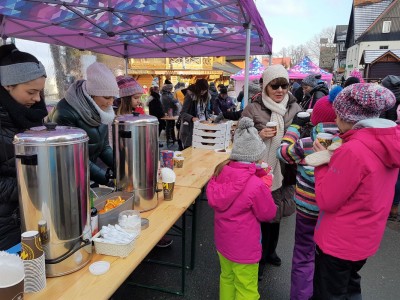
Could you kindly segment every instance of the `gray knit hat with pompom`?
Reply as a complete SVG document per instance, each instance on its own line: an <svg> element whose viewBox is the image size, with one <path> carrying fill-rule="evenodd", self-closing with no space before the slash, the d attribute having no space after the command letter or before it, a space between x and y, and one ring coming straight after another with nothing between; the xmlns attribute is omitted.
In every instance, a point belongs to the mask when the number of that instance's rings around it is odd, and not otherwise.
<svg viewBox="0 0 400 300"><path fill-rule="evenodd" d="M248 162L254 162L258 161L263 158L264 154L265 154L266 146L260 137L257 130L254 126L253 120L247 117L243 117L238 123L238 127L235 132L234 137L233 148L230 157L231 160L241 161Z"/></svg>

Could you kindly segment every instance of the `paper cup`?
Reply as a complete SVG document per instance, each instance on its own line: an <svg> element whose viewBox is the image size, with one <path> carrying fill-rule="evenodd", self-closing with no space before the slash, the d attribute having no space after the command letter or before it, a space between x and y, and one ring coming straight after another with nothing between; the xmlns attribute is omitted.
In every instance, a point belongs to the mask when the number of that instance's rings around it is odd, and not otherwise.
<svg viewBox="0 0 400 300"><path fill-rule="evenodd" d="M38 231L28 231L21 234L21 244L22 248L21 257L24 260L29 260L38 258L43 255L43 250L42 245L40 240L40 236Z"/></svg>
<svg viewBox="0 0 400 300"><path fill-rule="evenodd" d="M175 157L174 160L174 167L178 168L182 168L183 167L184 159L183 157Z"/></svg>
<svg viewBox="0 0 400 300"><path fill-rule="evenodd" d="M313 109L308 109L305 111L311 115L313 111Z"/></svg>
<svg viewBox="0 0 400 300"><path fill-rule="evenodd" d="M183 157L183 153L180 151L175 151L174 153L174 157Z"/></svg>
<svg viewBox="0 0 400 300"><path fill-rule="evenodd" d="M161 159L162 167L166 167L172 169L173 169L173 163L174 151L167 150L163 150L161 151L161 155L162 161Z"/></svg>
<svg viewBox="0 0 400 300"><path fill-rule="evenodd" d="M333 135L328 133L318 133L317 136L317 138L320 144L326 148L332 144Z"/></svg>
<svg viewBox="0 0 400 300"><path fill-rule="evenodd" d="M2 300L23 299L24 297L24 277L25 277L23 260L16 255L5 253L7 252L0 251L0 294Z"/></svg>
<svg viewBox="0 0 400 300"><path fill-rule="evenodd" d="M296 115L300 118L309 118L310 117L310 113L306 112L300 112Z"/></svg>
<svg viewBox="0 0 400 300"><path fill-rule="evenodd" d="M166 200L168 201L173 199L174 183L175 182L162 182L163 190L164 200Z"/></svg>
<svg viewBox="0 0 400 300"><path fill-rule="evenodd" d="M46 283L45 262L45 256L44 254L38 258L30 260L24 260L25 279L24 288L24 293L36 292L40 291L46 287Z"/></svg>
<svg viewBox="0 0 400 300"><path fill-rule="evenodd" d="M277 122L271 121L267 123L266 126L268 128L273 128L275 131L275 133L274 137L276 135L277 129Z"/></svg>

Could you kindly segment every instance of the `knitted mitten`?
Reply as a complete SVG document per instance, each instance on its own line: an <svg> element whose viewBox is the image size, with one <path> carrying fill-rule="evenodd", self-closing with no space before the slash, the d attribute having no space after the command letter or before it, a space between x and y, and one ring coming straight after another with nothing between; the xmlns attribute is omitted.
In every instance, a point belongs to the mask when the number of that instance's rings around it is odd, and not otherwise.
<svg viewBox="0 0 400 300"><path fill-rule="evenodd" d="M307 165L315 167L320 166L324 164L328 164L333 153L336 149L340 147L342 143L338 141L332 144L325 150L313 153L305 157L305 162L306 160Z"/></svg>

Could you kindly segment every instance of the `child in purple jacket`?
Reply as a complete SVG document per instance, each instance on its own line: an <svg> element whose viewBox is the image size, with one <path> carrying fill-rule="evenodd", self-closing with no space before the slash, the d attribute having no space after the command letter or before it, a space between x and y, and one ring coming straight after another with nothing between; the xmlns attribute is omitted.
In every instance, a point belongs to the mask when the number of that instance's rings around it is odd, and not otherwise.
<svg viewBox="0 0 400 300"><path fill-rule="evenodd" d="M248 300L259 299L258 286L258 263L261 257L261 239L260 222L266 222L272 220L276 213L276 207L269 188L266 183L273 183L268 178L269 174L258 165L267 148L259 136L253 122L250 118L244 117L239 122L234 138L233 148L230 158L216 167L214 174L207 187L207 196L209 204L215 211L214 220L214 226L215 242L221 266L220 283L220 299L235 299L239 298Z"/></svg>

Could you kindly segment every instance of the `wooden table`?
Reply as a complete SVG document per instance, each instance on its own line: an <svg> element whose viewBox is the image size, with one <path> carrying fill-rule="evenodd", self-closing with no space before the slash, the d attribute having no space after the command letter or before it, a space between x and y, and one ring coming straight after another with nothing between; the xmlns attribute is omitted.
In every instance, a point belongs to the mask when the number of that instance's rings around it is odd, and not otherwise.
<svg viewBox="0 0 400 300"><path fill-rule="evenodd" d="M189 206L193 203L200 194L200 189L180 186L175 186L173 200L169 201L160 200L158 206L154 209L148 212L142 213L141 216L149 219L149 227L143 231L135 243L135 247L128 257L124 258L94 254L89 264L78 271L61 277L47 278L47 286L43 291L36 293L28 293L23 296L26 300L39 299L69 299L108 299L123 283L154 247L157 243L186 211ZM101 260L108 261L111 265L110 270L106 273L100 276L96 276L91 274L88 269L90 264Z"/></svg>
<svg viewBox="0 0 400 300"><path fill-rule="evenodd" d="M174 172L176 173L176 179L175 186L192 187L202 189L207 183L212 176L214 172L215 167L220 163L228 158L229 158L230 153L218 153L213 150L194 148L190 147L182 151L182 156L185 158L184 163L182 168L174 168Z"/></svg>

